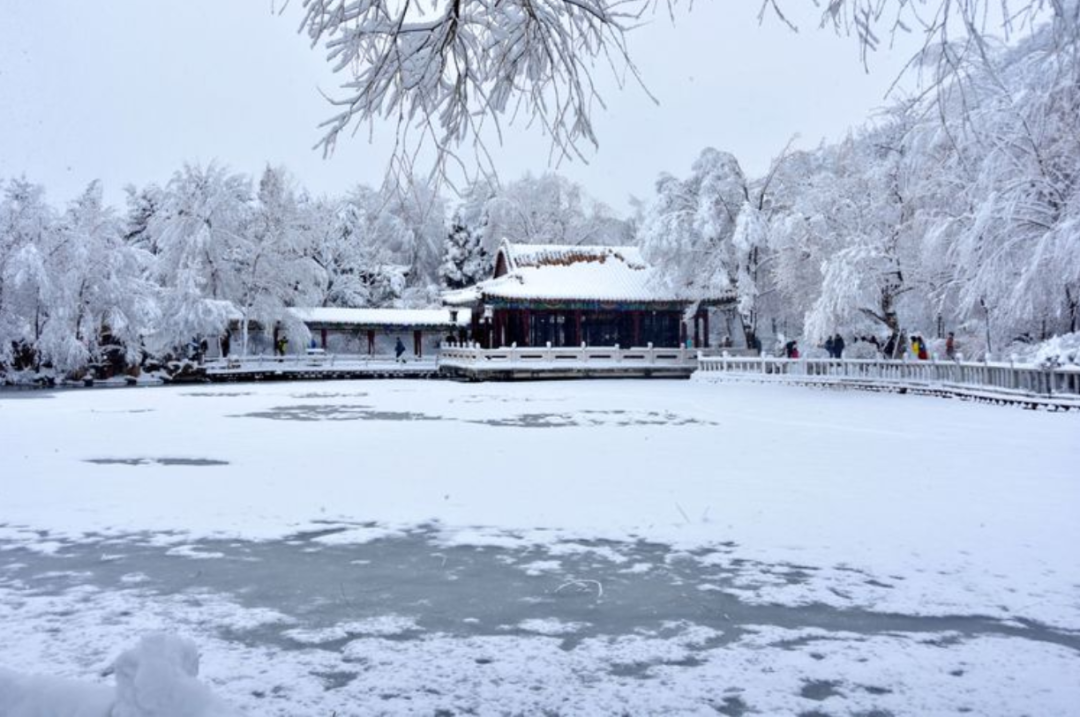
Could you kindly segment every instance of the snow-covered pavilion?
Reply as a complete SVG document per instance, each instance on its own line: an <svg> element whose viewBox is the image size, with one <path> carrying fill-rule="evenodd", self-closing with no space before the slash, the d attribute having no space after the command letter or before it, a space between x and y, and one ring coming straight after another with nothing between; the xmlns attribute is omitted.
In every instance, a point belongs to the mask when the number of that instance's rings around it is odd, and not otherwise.
<svg viewBox="0 0 1080 717"><path fill-rule="evenodd" d="M320 308L293 308L289 311L307 326L316 342L322 349L336 353L351 354L388 355L393 353L398 338L408 347L411 341L412 354L417 357L435 354L441 342L450 337L460 340L469 324L469 312L444 309L395 309L318 307Z"/></svg>
<svg viewBox="0 0 1080 717"><path fill-rule="evenodd" d="M493 277L467 288L444 293L443 302L450 307L471 310L470 339L486 349L504 346L622 346L684 347L690 339L694 348L707 348L709 332L708 306L730 306L734 297L724 295L700 301L670 290L635 247L543 245L513 244L505 240L497 252ZM697 308L690 318L685 314L697 303Z"/></svg>

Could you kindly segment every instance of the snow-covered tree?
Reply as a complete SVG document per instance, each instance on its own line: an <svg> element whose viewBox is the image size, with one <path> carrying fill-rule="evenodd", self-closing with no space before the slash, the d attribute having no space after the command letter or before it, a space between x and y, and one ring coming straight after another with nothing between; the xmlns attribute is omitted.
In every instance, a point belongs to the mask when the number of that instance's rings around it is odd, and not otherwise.
<svg viewBox="0 0 1080 717"><path fill-rule="evenodd" d="M449 289L460 289L474 284L490 275L490 261L487 253L483 248L481 235L473 232L464 218L459 207L452 220L446 243L446 253L440 269L440 279L443 286Z"/></svg>
<svg viewBox="0 0 1080 717"><path fill-rule="evenodd" d="M162 319L154 338L158 348L184 346L195 337L223 335L235 308L233 301L242 294L237 269L246 239L250 215L250 180L217 164L205 166L187 165L173 176L166 189L167 196L162 209L151 218L149 230L156 238L159 250L155 267L156 277L162 285Z"/></svg>
<svg viewBox="0 0 1080 717"><path fill-rule="evenodd" d="M49 318L39 344L42 357L61 370L77 369L91 362L109 361L118 368L125 364L139 362L143 336L158 316L154 287L145 277L150 258L148 252L124 242L121 223L112 209L104 205L102 185L96 180L73 202L60 220L55 243L49 255L50 267L53 277Z"/></svg>
<svg viewBox="0 0 1080 717"><path fill-rule="evenodd" d="M663 174L656 184L657 199L646 211L639 230L639 241L647 259L656 267L669 290L700 301L714 299L734 291L737 298L737 312L746 343L753 344L756 333L759 273L768 243L768 227L761 214L766 183L751 202L750 187L734 155L707 147L694 163L690 177L683 181Z"/></svg>
<svg viewBox="0 0 1080 717"><path fill-rule="evenodd" d="M379 214L381 226L387 227L386 232L378 231L377 238L383 247L388 250L396 263L406 268L406 293L403 299L407 305L418 306L437 301L439 280L439 268L442 263L446 233L446 203L431 184L413 179L404 193L386 186L379 194Z"/></svg>
<svg viewBox="0 0 1080 717"><path fill-rule="evenodd" d="M152 219L161 209L165 201L165 194L159 186L152 184L140 189L131 184L125 187L126 198L128 211L126 216L124 230L124 238L128 243L145 250L154 255L158 254L159 250L156 239L148 230Z"/></svg>
<svg viewBox="0 0 1080 717"><path fill-rule="evenodd" d="M502 187L496 187L484 181L472 189L473 197L486 195L483 226L485 251L493 255L504 238L521 243L587 245L624 245L632 238L626 223L613 216L610 208L588 196L582 187L557 174L547 173L539 176L528 174Z"/></svg>
<svg viewBox="0 0 1080 717"><path fill-rule="evenodd" d="M368 305L369 297L361 277L363 269L363 256L361 244L364 240L362 221L358 215L359 209L354 203L330 199L319 199L306 205L306 216L305 227L311 238L306 243L308 258L319 268L316 277L316 297L312 304L319 306L361 307Z"/></svg>
<svg viewBox="0 0 1080 717"><path fill-rule="evenodd" d="M910 158L902 141L906 126L896 123L858 140L854 138L840 145L833 164L834 180L829 184L831 195L817 195L829 206L820 208L828 233L843 240L846 246L825 259L821 294L806 316L806 332L812 341L821 341L841 329L849 330L870 329L875 322L895 337L901 333L900 299L915 288L913 273L917 270L918 237L911 232L912 203L909 188Z"/></svg>
<svg viewBox="0 0 1080 717"><path fill-rule="evenodd" d="M0 204L0 363L9 365L16 359L38 363L37 347L49 317L49 301L55 277L49 270L48 259L49 249L55 240L56 224L55 212L44 201L44 188L22 179L13 179L4 187L3 200Z"/></svg>
<svg viewBox="0 0 1080 717"><path fill-rule="evenodd" d="M267 167L260 179L256 205L251 210L245 233L242 237L234 237L233 269L236 273L236 294L233 302L241 317L241 355L247 355L249 330L252 320L265 327L282 324L289 335L301 340L307 339L306 330L286 309L295 305L309 305L317 299L318 266L311 258L306 244L311 235L304 231L303 212L284 169Z"/></svg>

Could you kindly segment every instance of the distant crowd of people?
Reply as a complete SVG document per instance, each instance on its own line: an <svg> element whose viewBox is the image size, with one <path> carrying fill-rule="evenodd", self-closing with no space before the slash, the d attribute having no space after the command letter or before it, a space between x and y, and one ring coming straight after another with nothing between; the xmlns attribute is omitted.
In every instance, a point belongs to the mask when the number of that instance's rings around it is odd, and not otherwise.
<svg viewBox="0 0 1080 717"><path fill-rule="evenodd" d="M853 336L852 343L864 343L873 347L876 353L886 358L904 358L909 350L912 358L919 360L929 360L931 355L929 345L921 334L913 334L909 337L901 333L890 337L882 344L877 336L869 335ZM823 347L831 359L842 359L848 344L839 332L825 339ZM957 345L954 332L948 332L945 342L945 357L949 360L958 360ZM783 347L783 357L795 359L800 358L801 354L796 340L788 340Z"/></svg>

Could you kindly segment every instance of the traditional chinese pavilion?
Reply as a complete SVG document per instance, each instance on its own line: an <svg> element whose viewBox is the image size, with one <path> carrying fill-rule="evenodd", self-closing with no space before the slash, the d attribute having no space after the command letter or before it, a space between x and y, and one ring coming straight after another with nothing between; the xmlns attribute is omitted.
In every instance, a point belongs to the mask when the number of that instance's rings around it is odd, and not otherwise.
<svg viewBox="0 0 1080 717"><path fill-rule="evenodd" d="M645 260L637 247L526 245L504 242L497 252L493 277L468 288L446 293L442 298L447 306L471 309L471 340L486 348L516 345L522 347L550 345L554 347L580 346L671 347L686 346L689 340L696 349L708 347L709 325L708 306L729 305L732 297L724 296L698 302L670 290Z"/></svg>
<svg viewBox="0 0 1080 717"><path fill-rule="evenodd" d="M440 344L448 338L457 340L463 335L469 319L468 312L440 310L324 308L294 308L289 311L306 325L320 348L334 353L380 355L393 355L396 341L400 339L407 347L411 346L411 354L416 357L436 354Z"/></svg>

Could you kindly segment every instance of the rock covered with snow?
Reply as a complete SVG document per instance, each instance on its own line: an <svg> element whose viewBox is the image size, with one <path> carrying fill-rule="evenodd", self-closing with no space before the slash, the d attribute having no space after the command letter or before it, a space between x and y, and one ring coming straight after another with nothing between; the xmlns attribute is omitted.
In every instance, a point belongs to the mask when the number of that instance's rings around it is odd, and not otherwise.
<svg viewBox="0 0 1080 717"><path fill-rule="evenodd" d="M0 714L4 717L239 717L240 713L218 698L198 680L199 657L196 645L191 641L171 634L153 633L143 637L136 646L123 652L107 671L115 675L116 687L46 676L27 676L0 668Z"/></svg>

